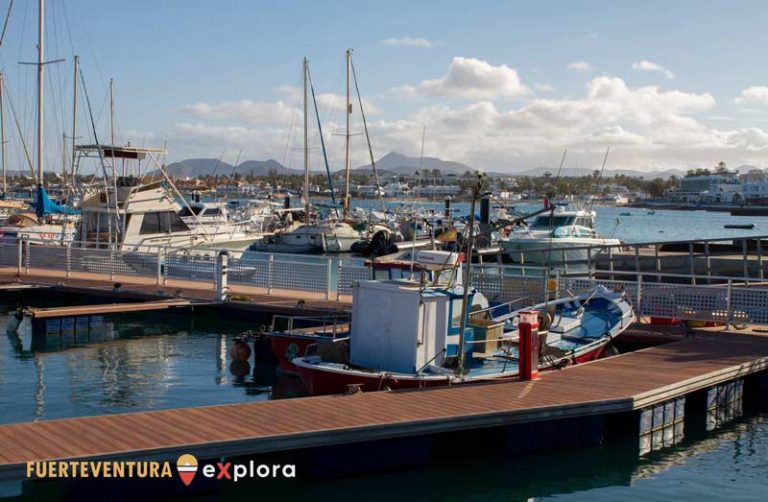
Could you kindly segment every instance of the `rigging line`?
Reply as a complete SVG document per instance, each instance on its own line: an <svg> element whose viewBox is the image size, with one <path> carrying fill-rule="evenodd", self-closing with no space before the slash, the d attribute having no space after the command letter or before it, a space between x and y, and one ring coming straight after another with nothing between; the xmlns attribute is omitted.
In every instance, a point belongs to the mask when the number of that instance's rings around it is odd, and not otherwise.
<svg viewBox="0 0 768 502"><path fill-rule="evenodd" d="M350 62L357 96L367 144L369 152L372 169L376 185L377 193L381 206L382 211L385 211L385 206L382 194L381 193L381 187L377 171L373 152L368 129L367 122L359 89L354 62L350 58Z"/></svg>
<svg viewBox="0 0 768 502"><path fill-rule="evenodd" d="M594 204L594 201L596 197L607 161L608 156L610 149L609 145L606 150L601 168L596 180L595 188L595 192L593 197L590 203L590 212Z"/></svg>
<svg viewBox="0 0 768 502"><path fill-rule="evenodd" d="M12 96L10 90L6 85L4 88L11 111L19 136L20 142L22 146L27 162L36 184L37 184L37 176L24 138L16 111L13 102Z"/></svg>
<svg viewBox="0 0 768 502"><path fill-rule="evenodd" d="M0 36L0 47L1 47L5 37L13 5L14 1L15 0L10 0L10 1L8 9Z"/></svg>
<svg viewBox="0 0 768 502"><path fill-rule="evenodd" d="M91 105L82 68L80 66L80 73L81 85L88 110L88 116L92 129L94 141L96 148L99 153L99 159L104 177L106 200L107 207L110 208L109 192L109 188L107 184L109 179L105 163L101 146L99 142ZM113 159L113 179L115 219L119 218L119 212L117 198L117 181L114 175L114 156ZM108 222L109 241L109 245L112 246L112 218L107 218ZM116 234L120 234L120 226L115 220Z"/></svg>
<svg viewBox="0 0 768 502"><path fill-rule="evenodd" d="M309 69L307 69L307 73L317 121L321 146L326 169L333 206L335 210L337 218L339 217L339 212L335 194L335 189L333 184L333 180L328 161L324 138L323 137L321 121L319 116L313 83Z"/></svg>
<svg viewBox="0 0 768 502"><path fill-rule="evenodd" d="M544 285L545 309L548 309L549 297L548 291L549 287L549 273L552 267L552 256L554 240L552 234L553 217L554 213L554 200L553 203L553 208L549 215L549 238L546 262L546 268L544 272L545 281ZM558 184L566 157L567 153L567 149L564 150L558 170L555 181ZM565 251L563 251L563 256L565 260L566 255Z"/></svg>

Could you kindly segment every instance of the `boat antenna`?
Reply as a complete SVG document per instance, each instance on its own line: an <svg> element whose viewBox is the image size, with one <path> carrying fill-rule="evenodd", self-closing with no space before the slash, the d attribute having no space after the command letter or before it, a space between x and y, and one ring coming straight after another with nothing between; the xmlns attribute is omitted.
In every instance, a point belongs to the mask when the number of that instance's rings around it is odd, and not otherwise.
<svg viewBox="0 0 768 502"><path fill-rule="evenodd" d="M590 206L589 208L591 212L594 203L595 197L597 197L599 188L603 174L606 164L610 149L610 147L607 147L602 164L601 168L598 175L596 179L595 188L594 198L590 202Z"/></svg>
<svg viewBox="0 0 768 502"><path fill-rule="evenodd" d="M307 74L315 112L318 127L321 146L328 179L332 202L338 219L339 213L335 193L332 175L330 170L322 129L321 120L320 120L314 88L309 69L307 66Z"/></svg>
<svg viewBox="0 0 768 502"><path fill-rule="evenodd" d="M483 174L478 171L476 182L472 189L472 197L470 213L466 263L467 265L464 277L463 292L463 302L462 306L460 326L458 348L458 362L457 373L462 376L464 372L465 357L464 352L465 335L467 324L467 318L470 311L468 303L471 278L471 273L474 233L476 203L482 187L483 178Z"/></svg>
<svg viewBox="0 0 768 502"><path fill-rule="evenodd" d="M354 64L350 55L350 64L354 81L354 83L359 105L366 139L369 152L372 169L374 176L377 192L382 211L385 211L385 206L383 196L381 193L381 187L379 177L377 171L373 152L368 129L367 122L360 93Z"/></svg>

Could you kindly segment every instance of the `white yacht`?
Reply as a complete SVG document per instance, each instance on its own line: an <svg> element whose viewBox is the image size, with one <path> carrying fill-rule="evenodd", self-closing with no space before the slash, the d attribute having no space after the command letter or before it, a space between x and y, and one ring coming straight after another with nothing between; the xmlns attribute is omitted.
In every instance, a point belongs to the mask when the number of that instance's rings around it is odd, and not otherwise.
<svg viewBox="0 0 768 502"><path fill-rule="evenodd" d="M594 210L572 209L558 206L554 211L540 214L528 225L516 230L506 238L499 239L498 243L513 262L542 265L559 265L577 263L586 265L590 253L587 246L608 246L621 244L621 240L610 238L601 238L596 229L596 214ZM596 249L591 251L593 256L602 250Z"/></svg>
<svg viewBox="0 0 768 502"><path fill-rule="evenodd" d="M191 202L181 208L179 215L184 223L192 230L199 230L212 236L216 242L216 247L237 251L243 251L263 236L264 219L259 223L253 218L241 221L234 221L225 203L217 202Z"/></svg>
<svg viewBox="0 0 768 502"><path fill-rule="evenodd" d="M350 251L353 244L361 240L362 236L360 231L355 230L350 224L338 221L330 220L311 223L294 223L286 229L264 237L253 244L250 250L286 253L300 253L323 252L333 253Z"/></svg>

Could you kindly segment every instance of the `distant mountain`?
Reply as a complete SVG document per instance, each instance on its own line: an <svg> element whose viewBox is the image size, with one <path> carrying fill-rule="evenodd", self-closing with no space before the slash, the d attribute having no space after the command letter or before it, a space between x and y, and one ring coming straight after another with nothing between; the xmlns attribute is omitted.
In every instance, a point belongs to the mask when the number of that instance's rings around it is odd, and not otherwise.
<svg viewBox="0 0 768 502"><path fill-rule="evenodd" d="M442 175L453 174L461 175L468 171L474 171L471 167L458 162L448 161L433 157L409 157L396 152L391 152L376 161L376 168L380 171L385 171L400 175L411 175L418 171L420 166L425 170L430 170L439 169ZM358 171L372 171L371 164L354 168Z"/></svg>
<svg viewBox="0 0 768 502"><path fill-rule="evenodd" d="M673 176L681 177L685 175L686 171L675 169L671 169L660 171L649 171L627 170L617 169L619 170L605 170L603 174L603 179L611 178L617 175L623 175L631 177L642 177L646 179L661 178L667 179ZM540 176L545 172L550 172L554 177L557 173L557 168L538 167L538 168L515 172L509 174L521 176ZM595 169L581 168L563 168L561 176L570 177L591 176Z"/></svg>
<svg viewBox="0 0 768 502"><path fill-rule="evenodd" d="M171 176L183 178L186 177L194 178L198 176L212 174L216 171L216 175L231 174L232 165L225 162L221 162L217 159L188 159L170 164L166 168L166 172Z"/></svg>
<svg viewBox="0 0 768 502"><path fill-rule="evenodd" d="M194 178L203 175L231 175L233 172L233 165L225 162L221 162L217 159L188 159L170 164L166 168L169 175L177 177L185 177ZM303 170L296 170L287 168L273 158L265 161L259 161L253 160L242 162L235 167L234 172L244 176L248 175L259 176L264 176L269 174L273 169L278 175L293 174L302 174Z"/></svg>

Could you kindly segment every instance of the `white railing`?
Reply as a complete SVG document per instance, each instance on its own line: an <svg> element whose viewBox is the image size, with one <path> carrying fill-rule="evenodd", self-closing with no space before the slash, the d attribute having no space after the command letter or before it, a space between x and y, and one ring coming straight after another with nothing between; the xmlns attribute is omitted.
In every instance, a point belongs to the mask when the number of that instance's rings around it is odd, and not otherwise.
<svg viewBox="0 0 768 502"><path fill-rule="evenodd" d="M63 277L92 274L110 277L144 277L159 285L165 285L172 281L189 281L202 284L204 288L223 291L236 286L259 288L268 294L278 294L284 290L320 293L332 301L351 294L355 283L374 276L363 260L345 257L307 256L261 253L245 253L240 257L229 257L223 274L218 256L162 248L149 252L126 252L70 246L31 245L28 241L0 241L0 266L13 267L18 274L29 274L31 270L61 271ZM768 288L731 277L707 275L703 276L654 272L623 272L616 270L592 270L583 276L575 277L565 270L552 271L539 267L494 264L473 266L471 283L493 303L504 303L512 300L538 303L549 297L581 292L601 285L625 292L639 316L670 319L715 321L730 324L768 324ZM552 286L553 280L557 285L556 291Z"/></svg>

